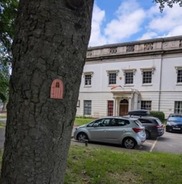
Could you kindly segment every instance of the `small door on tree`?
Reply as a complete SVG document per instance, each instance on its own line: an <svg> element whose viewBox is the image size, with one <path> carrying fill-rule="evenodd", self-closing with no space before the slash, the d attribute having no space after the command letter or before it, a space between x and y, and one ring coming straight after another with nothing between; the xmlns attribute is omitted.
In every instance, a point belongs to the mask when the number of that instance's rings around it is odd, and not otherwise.
<svg viewBox="0 0 182 184"><path fill-rule="evenodd" d="M52 82L51 87L51 91L50 98L57 99L63 99L63 93L64 89L62 80L58 79L56 79Z"/></svg>

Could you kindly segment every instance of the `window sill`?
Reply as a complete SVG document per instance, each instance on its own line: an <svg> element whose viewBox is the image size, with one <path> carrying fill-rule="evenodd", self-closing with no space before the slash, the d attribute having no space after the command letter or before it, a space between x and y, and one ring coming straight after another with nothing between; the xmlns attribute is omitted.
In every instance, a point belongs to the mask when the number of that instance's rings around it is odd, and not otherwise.
<svg viewBox="0 0 182 184"><path fill-rule="evenodd" d="M93 86L89 85L85 85L84 88L91 88Z"/></svg>
<svg viewBox="0 0 182 184"><path fill-rule="evenodd" d="M176 83L176 86L182 86L182 83Z"/></svg>
<svg viewBox="0 0 182 184"><path fill-rule="evenodd" d="M142 86L152 86L154 84L150 83L148 84L142 84Z"/></svg>
<svg viewBox="0 0 182 184"><path fill-rule="evenodd" d="M124 87L134 87L134 84L124 84Z"/></svg>

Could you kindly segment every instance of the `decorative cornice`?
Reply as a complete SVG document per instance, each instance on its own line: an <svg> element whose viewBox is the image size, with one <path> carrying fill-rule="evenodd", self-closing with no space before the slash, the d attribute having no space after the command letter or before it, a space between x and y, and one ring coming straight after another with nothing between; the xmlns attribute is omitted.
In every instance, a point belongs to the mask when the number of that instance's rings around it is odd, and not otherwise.
<svg viewBox="0 0 182 184"><path fill-rule="evenodd" d="M116 73L117 76L119 72L119 70L106 70L108 76L110 73Z"/></svg>
<svg viewBox="0 0 182 184"><path fill-rule="evenodd" d="M150 67L148 68L140 68L140 69L142 73L146 71L152 71L152 73L153 75L156 68L154 67Z"/></svg>
<svg viewBox="0 0 182 184"><path fill-rule="evenodd" d="M119 44L104 45L104 46L88 48L87 57L86 61L99 60L107 59L120 58L128 57L145 56L156 55L165 54L182 53L182 36L177 36L179 37L174 37L162 38L146 40L141 41L137 41Z"/></svg>
<svg viewBox="0 0 182 184"><path fill-rule="evenodd" d="M136 69L132 68L134 69L122 69L122 70L125 76L126 71L127 72L133 72L134 75L136 73Z"/></svg>

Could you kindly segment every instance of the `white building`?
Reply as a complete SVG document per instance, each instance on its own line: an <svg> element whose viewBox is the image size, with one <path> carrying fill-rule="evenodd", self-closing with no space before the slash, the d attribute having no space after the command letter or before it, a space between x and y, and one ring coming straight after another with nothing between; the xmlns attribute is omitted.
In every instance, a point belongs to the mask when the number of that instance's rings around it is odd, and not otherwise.
<svg viewBox="0 0 182 184"><path fill-rule="evenodd" d="M129 110L142 109L147 109L155 111L163 111L167 117L171 113L182 113L182 36L172 37L155 39L131 42L119 44L115 44L89 48L87 54L87 59L84 68L77 107L77 116L83 116L100 117L110 115L125 115Z"/></svg>

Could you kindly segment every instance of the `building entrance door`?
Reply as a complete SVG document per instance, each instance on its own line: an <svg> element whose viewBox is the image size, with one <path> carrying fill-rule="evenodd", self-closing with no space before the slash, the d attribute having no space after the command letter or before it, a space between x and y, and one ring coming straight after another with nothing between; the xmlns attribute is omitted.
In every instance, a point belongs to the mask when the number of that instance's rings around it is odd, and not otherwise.
<svg viewBox="0 0 182 184"><path fill-rule="evenodd" d="M120 109L119 114L120 116L127 115L128 111L128 100L126 99L124 99L120 101Z"/></svg>

